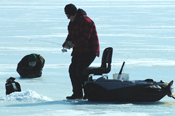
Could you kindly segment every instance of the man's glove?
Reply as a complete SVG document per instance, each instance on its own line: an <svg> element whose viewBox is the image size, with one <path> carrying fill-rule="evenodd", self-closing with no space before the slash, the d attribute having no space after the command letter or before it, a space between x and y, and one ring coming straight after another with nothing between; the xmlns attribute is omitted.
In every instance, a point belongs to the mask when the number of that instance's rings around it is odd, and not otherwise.
<svg viewBox="0 0 175 116"><path fill-rule="evenodd" d="M66 41L65 46L64 44L64 48L70 49L70 48L74 47L74 43L73 45L72 41Z"/></svg>
<svg viewBox="0 0 175 116"><path fill-rule="evenodd" d="M70 49L70 47L68 43L66 42L64 46L63 47L63 48Z"/></svg>
<svg viewBox="0 0 175 116"><path fill-rule="evenodd" d="M67 43L70 47L70 48L74 47L74 45L72 41L67 41Z"/></svg>

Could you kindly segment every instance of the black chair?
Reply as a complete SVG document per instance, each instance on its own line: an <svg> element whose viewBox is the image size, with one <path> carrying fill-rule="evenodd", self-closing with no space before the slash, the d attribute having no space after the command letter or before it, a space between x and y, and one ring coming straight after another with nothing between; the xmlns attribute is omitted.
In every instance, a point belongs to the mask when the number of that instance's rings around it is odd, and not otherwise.
<svg viewBox="0 0 175 116"><path fill-rule="evenodd" d="M103 52L103 53L101 65L100 67L90 67L86 68L83 72L84 75L101 75L109 73L111 69L111 65L112 59L113 48L111 47L106 48ZM91 77L92 79L92 76Z"/></svg>

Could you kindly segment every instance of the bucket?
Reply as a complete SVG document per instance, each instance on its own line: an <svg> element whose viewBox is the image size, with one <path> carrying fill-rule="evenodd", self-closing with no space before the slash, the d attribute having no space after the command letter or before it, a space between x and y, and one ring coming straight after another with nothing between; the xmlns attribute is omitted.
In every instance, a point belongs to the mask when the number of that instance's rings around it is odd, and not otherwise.
<svg viewBox="0 0 175 116"><path fill-rule="evenodd" d="M128 73L124 73L120 74L117 73L113 74L113 79L119 80L128 81L129 79L129 74Z"/></svg>

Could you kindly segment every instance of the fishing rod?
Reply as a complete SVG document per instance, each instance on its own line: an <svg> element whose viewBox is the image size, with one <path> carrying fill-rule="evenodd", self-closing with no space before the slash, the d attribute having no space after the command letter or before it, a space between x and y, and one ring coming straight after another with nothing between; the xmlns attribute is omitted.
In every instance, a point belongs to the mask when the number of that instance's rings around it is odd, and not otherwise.
<svg viewBox="0 0 175 116"><path fill-rule="evenodd" d="M44 40L38 39L36 40L41 41L54 44L61 45L63 44L55 42ZM64 48L61 50L63 53L68 51L67 50L66 48L65 48ZM28 41L33 41L35 39L31 39Z"/></svg>
<svg viewBox="0 0 175 116"><path fill-rule="evenodd" d="M119 72L120 76L122 73L125 62L124 60L121 68Z"/></svg>
<svg viewBox="0 0 175 116"><path fill-rule="evenodd" d="M118 74L117 80L118 79L120 79L123 69L124 65L125 65L125 61L124 60L121 68Z"/></svg>
<svg viewBox="0 0 175 116"><path fill-rule="evenodd" d="M55 42L45 40L37 39L38 40L36 41L41 41L54 44L61 45L63 44ZM31 41L36 40L36 39L32 39L28 40Z"/></svg>

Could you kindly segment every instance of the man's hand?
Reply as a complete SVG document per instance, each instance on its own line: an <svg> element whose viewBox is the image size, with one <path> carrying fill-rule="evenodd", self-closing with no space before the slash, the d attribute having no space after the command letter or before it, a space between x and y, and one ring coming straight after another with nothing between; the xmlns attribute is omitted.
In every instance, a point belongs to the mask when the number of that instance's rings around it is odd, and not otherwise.
<svg viewBox="0 0 175 116"><path fill-rule="evenodd" d="M74 45L72 41L67 41L67 42L70 47L70 48L74 47Z"/></svg>
<svg viewBox="0 0 175 116"><path fill-rule="evenodd" d="M64 48L70 49L70 48L74 47L74 43L73 45L72 41L66 41L65 46L64 44Z"/></svg>
<svg viewBox="0 0 175 116"><path fill-rule="evenodd" d="M64 46L63 47L67 49L70 49L70 47L68 43L66 42Z"/></svg>
<svg viewBox="0 0 175 116"><path fill-rule="evenodd" d="M74 43L73 45L72 41L66 41L64 48L70 49L70 48L74 47Z"/></svg>

